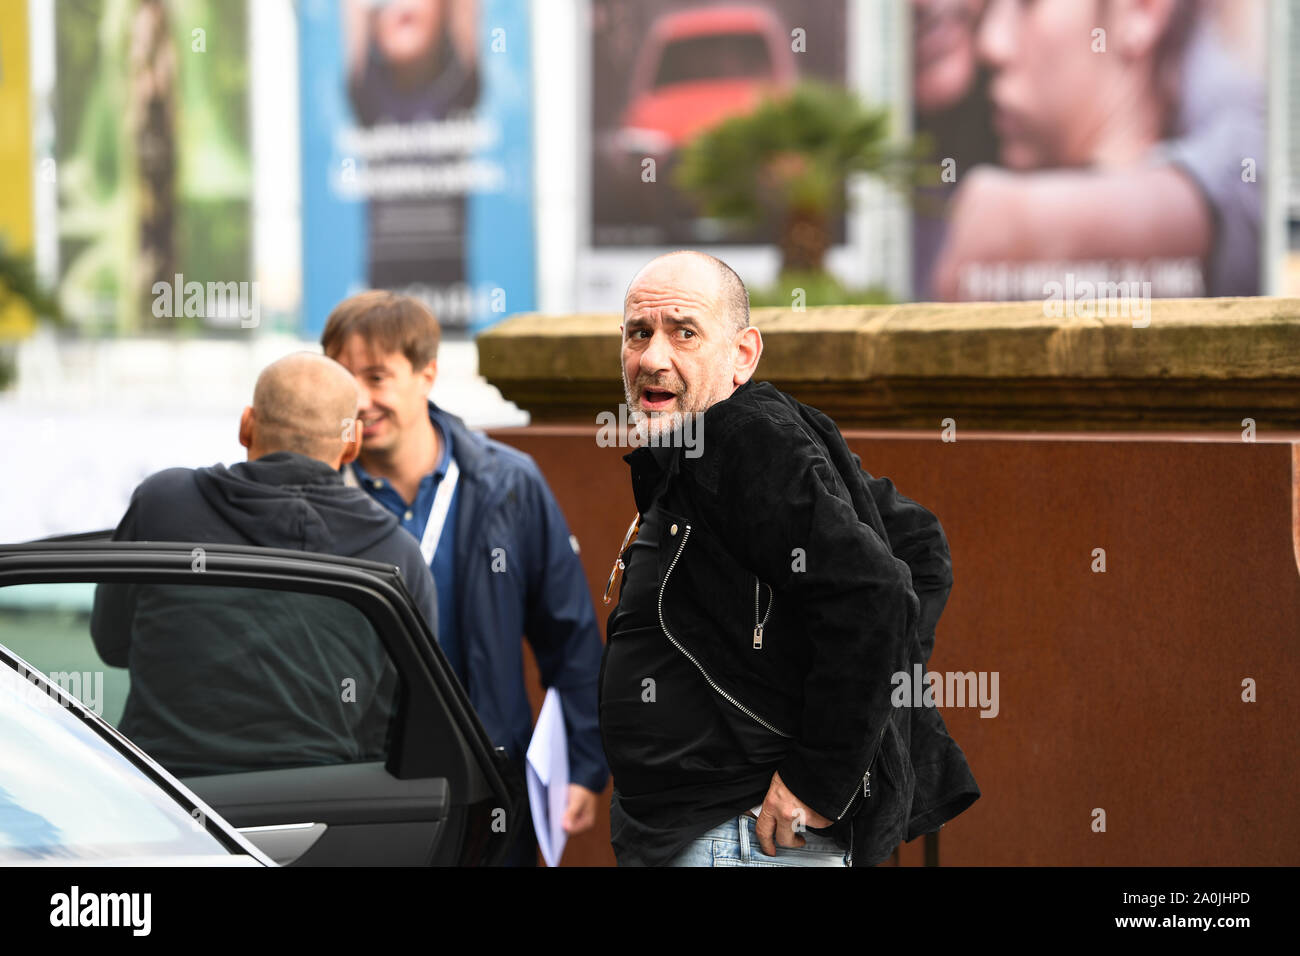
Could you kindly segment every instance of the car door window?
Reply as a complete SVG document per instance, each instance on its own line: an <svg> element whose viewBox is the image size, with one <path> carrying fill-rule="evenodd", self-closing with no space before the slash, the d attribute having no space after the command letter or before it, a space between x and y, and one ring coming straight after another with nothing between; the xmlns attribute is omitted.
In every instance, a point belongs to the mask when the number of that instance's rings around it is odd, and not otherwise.
<svg viewBox="0 0 1300 956"><path fill-rule="evenodd" d="M173 773L183 777L384 760L387 755L400 679L376 631L364 614L345 600L303 590L119 580L16 585L0 589L0 641L113 725Z"/></svg>

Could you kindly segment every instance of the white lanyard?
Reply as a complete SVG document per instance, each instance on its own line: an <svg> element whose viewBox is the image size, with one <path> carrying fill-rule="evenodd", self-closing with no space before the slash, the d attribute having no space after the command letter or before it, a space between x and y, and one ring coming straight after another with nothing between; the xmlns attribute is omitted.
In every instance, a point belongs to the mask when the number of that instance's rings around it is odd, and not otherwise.
<svg viewBox="0 0 1300 956"><path fill-rule="evenodd" d="M447 471L437 490L431 510L420 544L420 549L426 563L431 565L449 510L459 476L459 469L454 456L449 463ZM353 487L361 487L352 464L349 464L344 473L344 484Z"/></svg>
<svg viewBox="0 0 1300 956"><path fill-rule="evenodd" d="M420 546L426 564L431 564L446 520L459 475L459 469L454 457L450 461L445 475L439 485L423 535Z"/></svg>

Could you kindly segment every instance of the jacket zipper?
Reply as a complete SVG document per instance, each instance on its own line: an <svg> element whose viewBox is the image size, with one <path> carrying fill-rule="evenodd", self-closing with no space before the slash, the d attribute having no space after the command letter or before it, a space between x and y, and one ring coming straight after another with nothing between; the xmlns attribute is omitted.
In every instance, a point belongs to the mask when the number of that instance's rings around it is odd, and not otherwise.
<svg viewBox="0 0 1300 956"><path fill-rule="evenodd" d="M711 677L696 658L679 643L671 634L666 625L663 614L663 600L667 582L683 550L692 528L688 523L684 529L681 543L668 568L665 572L658 597L658 613L661 627L670 642L693 663L712 688L716 692L742 712L767 729L787 739L793 736L778 729L751 711L720 687Z"/></svg>
<svg viewBox="0 0 1300 956"><path fill-rule="evenodd" d="M719 686L710 676L697 659L676 640L668 629L663 614L663 600L668 580L678 561L693 527L687 523L684 529L681 542L663 577L658 597L658 614L662 630L671 643L694 664L714 691L752 719L774 733L787 738L791 736L768 723L743 705ZM870 798L870 772L883 741L883 736L888 727L888 722L882 728L875 751L863 775L863 796ZM836 822L841 821L858 796L856 786L847 803L836 818ZM766 617L756 630L756 646L761 646L761 627L766 623ZM758 611L756 596L756 618Z"/></svg>
<svg viewBox="0 0 1300 956"><path fill-rule="evenodd" d="M774 601L774 597L769 586L770 598L767 613L763 615L762 620L759 619L760 601L760 581L756 576L755 583L755 627L753 635L753 649L761 649L763 640L763 630L770 615Z"/></svg>
<svg viewBox="0 0 1300 956"><path fill-rule="evenodd" d="M888 727L887 721L880 734L877 746L868 764L863 776L863 798L870 798L870 775L872 767L883 743L883 737ZM857 789L855 788L844 808L836 818L837 822L842 819L857 798Z"/></svg>

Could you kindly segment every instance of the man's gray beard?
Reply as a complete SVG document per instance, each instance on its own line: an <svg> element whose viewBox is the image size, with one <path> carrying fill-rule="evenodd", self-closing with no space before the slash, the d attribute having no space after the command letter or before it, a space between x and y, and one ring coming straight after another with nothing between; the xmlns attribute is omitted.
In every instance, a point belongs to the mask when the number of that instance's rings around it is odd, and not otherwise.
<svg viewBox="0 0 1300 956"><path fill-rule="evenodd" d="M682 415L676 412L642 412L646 417L646 423L645 428L648 434L658 436L672 431L681 421Z"/></svg>
<svg viewBox="0 0 1300 956"><path fill-rule="evenodd" d="M658 436L665 431L670 431L675 421L672 413L648 412L643 410L633 403L628 403L629 419L631 423L630 434L635 435L642 434L646 436Z"/></svg>
<svg viewBox="0 0 1300 956"><path fill-rule="evenodd" d="M630 419L635 415L645 419L644 429L634 425L632 432L643 431L645 435L659 437L665 432L670 432L682 419L684 413L645 411L639 401L634 400L625 382L625 397ZM677 396L680 405L681 397Z"/></svg>
<svg viewBox="0 0 1300 956"><path fill-rule="evenodd" d="M714 404L728 397L728 392L710 400L706 397L703 407L697 409L686 407L684 395L677 395L678 408L671 412L646 412L633 397L624 376L625 400L629 413L634 412L646 418L646 433L658 436L664 432L669 432L678 425L684 423L690 416L701 414Z"/></svg>

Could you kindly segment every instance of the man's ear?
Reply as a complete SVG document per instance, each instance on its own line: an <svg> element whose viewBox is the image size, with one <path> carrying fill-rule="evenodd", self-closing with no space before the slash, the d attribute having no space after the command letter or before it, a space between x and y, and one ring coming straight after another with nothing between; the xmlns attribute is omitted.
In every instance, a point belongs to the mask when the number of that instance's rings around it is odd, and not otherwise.
<svg viewBox="0 0 1300 956"><path fill-rule="evenodd" d="M239 430L239 440L241 445L251 451L254 435L254 419L252 406L246 406L241 415Z"/></svg>
<svg viewBox="0 0 1300 956"><path fill-rule="evenodd" d="M427 379L427 387L423 390L426 396L430 393L437 376L437 360L435 359L430 361L428 365L417 373L422 378Z"/></svg>
<svg viewBox="0 0 1300 956"><path fill-rule="evenodd" d="M733 386L737 387L748 381L753 375L762 353L763 345L760 332L754 326L747 326L738 336L735 343L736 355L736 361L733 374Z"/></svg>
<svg viewBox="0 0 1300 956"><path fill-rule="evenodd" d="M347 432L351 434L351 439L345 439L341 458L338 467L348 464L357 459L362 445L362 428L359 419L354 419L353 427Z"/></svg>

